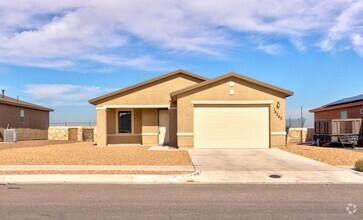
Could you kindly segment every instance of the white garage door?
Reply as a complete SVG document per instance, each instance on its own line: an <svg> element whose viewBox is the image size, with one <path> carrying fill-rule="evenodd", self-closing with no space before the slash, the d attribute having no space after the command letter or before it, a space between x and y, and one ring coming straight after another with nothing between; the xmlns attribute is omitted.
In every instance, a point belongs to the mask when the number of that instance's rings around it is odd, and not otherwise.
<svg viewBox="0 0 363 220"><path fill-rule="evenodd" d="M224 107L206 106L200 107L194 106L194 147L197 148L269 148L269 107L244 107L238 106Z"/></svg>

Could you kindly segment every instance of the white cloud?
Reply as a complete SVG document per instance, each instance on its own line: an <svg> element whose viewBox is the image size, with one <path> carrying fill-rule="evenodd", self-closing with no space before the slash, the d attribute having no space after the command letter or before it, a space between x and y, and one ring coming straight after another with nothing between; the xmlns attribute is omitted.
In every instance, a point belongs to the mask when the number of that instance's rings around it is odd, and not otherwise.
<svg viewBox="0 0 363 220"><path fill-rule="evenodd" d="M94 86L87 86L67 84L35 84L26 86L25 93L29 95L33 99L37 101L47 102L50 106L62 106L83 105L87 105L89 99L93 98L102 94L112 91L111 89Z"/></svg>
<svg viewBox="0 0 363 220"><path fill-rule="evenodd" d="M258 45L257 49L263 51L268 54L276 55L280 55L283 51L282 47L278 44L262 44Z"/></svg>
<svg viewBox="0 0 363 220"><path fill-rule="evenodd" d="M357 34L357 31L361 33L363 32L363 22L362 18L363 14L363 1L359 0L349 5L350 6L341 11L340 15L336 18L333 26L329 29L325 38L319 45L322 49L326 51L330 51L334 49L337 42L344 40L350 40L351 36ZM352 43L354 48L354 38Z"/></svg>
<svg viewBox="0 0 363 220"><path fill-rule="evenodd" d="M297 39L291 39L291 42L299 52L303 53L304 52L308 49L307 48L304 42L300 39L296 38Z"/></svg>
<svg viewBox="0 0 363 220"><path fill-rule="evenodd" d="M279 54L283 48L272 39L285 40L295 46L298 51L303 52L312 46L317 45L325 51L331 51L341 42L361 53L361 46L357 46L354 36L363 34L363 22L360 18L363 12L363 0L323 0L319 1L299 0L283 0L279 1L269 0L254 1L244 0L200 0L196 1L166 0L153 1L149 0L120 1L116 0L107 0L103 1L93 0L86 1L80 0L50 2L46 0L29 1L25 0L0 1L0 62L9 64L53 68L71 68L98 65L102 68L125 66L146 69L162 68L165 64L150 54L154 49L170 52L194 53L215 56L227 53L232 47L249 47L272 54ZM270 44L255 44L240 35L259 37Z"/></svg>
<svg viewBox="0 0 363 220"><path fill-rule="evenodd" d="M354 34L351 38L354 46L354 48L358 54L360 54L363 58L363 39L362 35L358 34Z"/></svg>

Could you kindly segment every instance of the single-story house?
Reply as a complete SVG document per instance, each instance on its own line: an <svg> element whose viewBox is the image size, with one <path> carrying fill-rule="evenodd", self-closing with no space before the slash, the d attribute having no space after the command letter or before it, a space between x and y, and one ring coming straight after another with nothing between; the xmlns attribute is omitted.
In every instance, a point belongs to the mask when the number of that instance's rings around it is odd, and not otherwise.
<svg viewBox="0 0 363 220"><path fill-rule="evenodd" d="M150 80L95 98L88 102L96 106L97 116L98 146L104 146L116 144L167 145L183 148L268 148L272 146L286 146L285 119L285 97L292 96L293 92L232 72L212 79L207 78L182 70L178 70Z"/></svg>
<svg viewBox="0 0 363 220"><path fill-rule="evenodd" d="M2 93L0 97L0 140L3 141L3 132L8 126L11 128L16 128L18 131L18 140L35 140L46 139L48 138L49 116L49 112L53 112L53 109L48 108L27 102L17 99L12 98L5 95L5 90L2 90Z"/></svg>
<svg viewBox="0 0 363 220"><path fill-rule="evenodd" d="M309 110L314 114L314 120L315 134L331 134L334 132L332 131L333 127L332 124L334 120L340 119L349 121L351 119L363 119L363 95L360 95L352 97L346 98L327 104L321 107ZM349 126L345 126L344 129L341 133L349 133L353 131L347 131L353 127ZM362 134L362 127L360 124L360 128L358 128L360 134ZM340 128L343 129L343 127Z"/></svg>

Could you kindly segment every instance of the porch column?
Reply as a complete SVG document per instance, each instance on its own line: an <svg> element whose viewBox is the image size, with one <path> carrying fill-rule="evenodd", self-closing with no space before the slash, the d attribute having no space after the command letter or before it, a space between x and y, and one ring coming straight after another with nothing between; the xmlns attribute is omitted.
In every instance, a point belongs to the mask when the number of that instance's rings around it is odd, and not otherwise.
<svg viewBox="0 0 363 220"><path fill-rule="evenodd" d="M107 145L107 113L106 109L100 108L101 109L97 109L97 146L102 147L106 147Z"/></svg>

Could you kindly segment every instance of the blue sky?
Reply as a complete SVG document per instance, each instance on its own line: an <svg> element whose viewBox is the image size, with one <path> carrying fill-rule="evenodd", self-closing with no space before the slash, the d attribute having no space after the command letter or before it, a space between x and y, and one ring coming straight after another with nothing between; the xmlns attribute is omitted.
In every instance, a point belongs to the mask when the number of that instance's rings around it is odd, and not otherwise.
<svg viewBox="0 0 363 220"><path fill-rule="evenodd" d="M308 120L308 126L312 126L312 116L306 110L346 97L362 94L363 70L363 0L295 1L242 1L225 0L175 1L125 1L108 0L104 1L62 1L52 2L40 0L31 2L19 0L17 1L0 1L0 87L6 89L6 94L13 97L19 95L21 99L54 108L55 112L51 114L51 122L80 122L95 121L95 109L86 100L114 90L140 82L180 68L211 78L232 71L294 91L295 95L287 99L287 117L298 118L301 105L306 109L304 113Z"/></svg>

